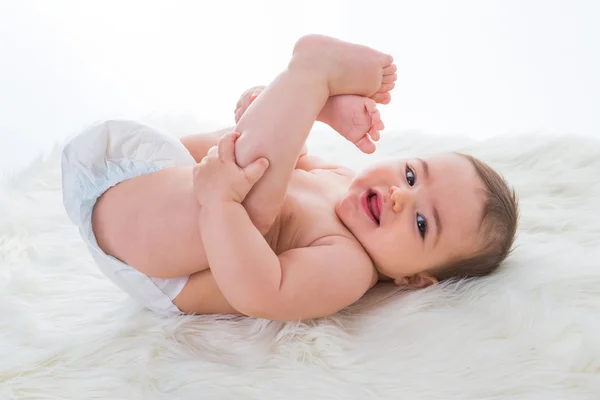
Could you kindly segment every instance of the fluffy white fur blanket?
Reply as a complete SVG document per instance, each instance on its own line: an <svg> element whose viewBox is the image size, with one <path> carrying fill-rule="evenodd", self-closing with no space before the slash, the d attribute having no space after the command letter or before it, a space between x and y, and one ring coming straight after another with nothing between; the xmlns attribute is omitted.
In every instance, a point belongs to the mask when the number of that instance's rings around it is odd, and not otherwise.
<svg viewBox="0 0 600 400"><path fill-rule="evenodd" d="M196 399L200 398L305 399L600 399L600 141L584 137L516 136L477 141L459 137L434 137L408 132L387 132L375 156L362 156L346 142L319 126L308 141L313 153L358 166L374 159L391 156L409 156L448 150L471 152L500 170L515 185L521 200L521 221L516 250L502 270L486 279L408 293L385 286L375 290L359 303L331 318L301 323L283 323L234 317L183 317L164 319L142 309L99 273L62 206L59 159L60 144L49 157L40 158L24 170L4 178L0 191L0 399ZM178 135L191 132L190 125L164 119L156 124Z"/></svg>

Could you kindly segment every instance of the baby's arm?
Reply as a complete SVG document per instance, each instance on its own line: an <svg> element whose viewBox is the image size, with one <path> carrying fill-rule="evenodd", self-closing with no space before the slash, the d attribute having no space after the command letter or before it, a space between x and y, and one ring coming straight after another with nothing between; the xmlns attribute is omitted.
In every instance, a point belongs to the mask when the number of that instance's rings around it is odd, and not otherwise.
<svg viewBox="0 0 600 400"><path fill-rule="evenodd" d="M373 284L376 278L370 259L360 247L347 238L335 237L323 238L312 247L289 250L278 257L252 223L242 204L233 202L223 203L201 213L200 231L213 277L227 301L238 311L249 316L274 320L299 320L329 316L358 300Z"/></svg>
<svg viewBox="0 0 600 400"><path fill-rule="evenodd" d="M209 149L217 144L220 138L227 133L233 131L235 127L231 127L208 133L204 133L189 135L181 138L180 140L182 143L190 153L196 162L199 163L206 155Z"/></svg>
<svg viewBox="0 0 600 400"><path fill-rule="evenodd" d="M258 159L242 170L235 162L234 147L236 134L227 134L219 142L219 146L210 150L205 158L194 169L194 193L200 205L199 230L212 274L223 295L231 305L240 312L251 316L282 320L294 320L318 317L332 314L357 300L372 286L377 278L369 258L362 248L351 239L342 237L322 238L311 247L291 250L277 256L256 227L241 203L254 184L260 179L267 166L265 159Z"/></svg>

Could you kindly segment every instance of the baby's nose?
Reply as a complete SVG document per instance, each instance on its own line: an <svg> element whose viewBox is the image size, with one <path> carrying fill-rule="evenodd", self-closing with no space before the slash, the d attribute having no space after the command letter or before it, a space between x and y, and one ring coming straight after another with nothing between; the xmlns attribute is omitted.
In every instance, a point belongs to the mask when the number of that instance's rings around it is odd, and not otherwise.
<svg viewBox="0 0 600 400"><path fill-rule="evenodd" d="M407 191L400 188L396 186L391 186L389 190L390 198L392 202L392 210L397 213L401 212L405 208L407 204L410 200L411 195Z"/></svg>

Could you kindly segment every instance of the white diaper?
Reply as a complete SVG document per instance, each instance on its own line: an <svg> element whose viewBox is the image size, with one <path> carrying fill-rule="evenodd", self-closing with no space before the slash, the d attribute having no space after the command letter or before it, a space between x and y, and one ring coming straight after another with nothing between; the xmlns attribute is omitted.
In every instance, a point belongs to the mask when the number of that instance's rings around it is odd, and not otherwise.
<svg viewBox="0 0 600 400"><path fill-rule="evenodd" d="M62 156L62 181L64 206L70 218L79 229L81 235L101 271L120 288L151 310L162 315L181 314L180 310L171 301L180 293L189 277L170 279L151 278L112 256L106 254L99 248L92 229L92 212L97 199L107 190L122 181L169 167L195 165L194 159L180 141L157 130L132 121L106 121L91 127L74 138L65 146Z"/></svg>

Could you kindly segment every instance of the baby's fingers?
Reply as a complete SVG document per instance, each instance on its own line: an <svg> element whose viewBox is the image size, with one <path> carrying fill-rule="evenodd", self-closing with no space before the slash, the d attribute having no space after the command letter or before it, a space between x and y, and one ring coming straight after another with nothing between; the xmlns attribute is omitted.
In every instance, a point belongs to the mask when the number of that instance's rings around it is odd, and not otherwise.
<svg viewBox="0 0 600 400"><path fill-rule="evenodd" d="M224 135L219 139L218 146L218 154L220 162L235 162L235 142L240 135L240 133L235 132L231 132Z"/></svg>
<svg viewBox="0 0 600 400"><path fill-rule="evenodd" d="M243 170L247 180L252 186L261 178L268 168L269 164L268 159L264 158L260 158L245 168Z"/></svg>
<svg viewBox="0 0 600 400"><path fill-rule="evenodd" d="M218 147L216 146L212 146L208 151L206 157L202 160L209 158L215 158L218 154Z"/></svg>

